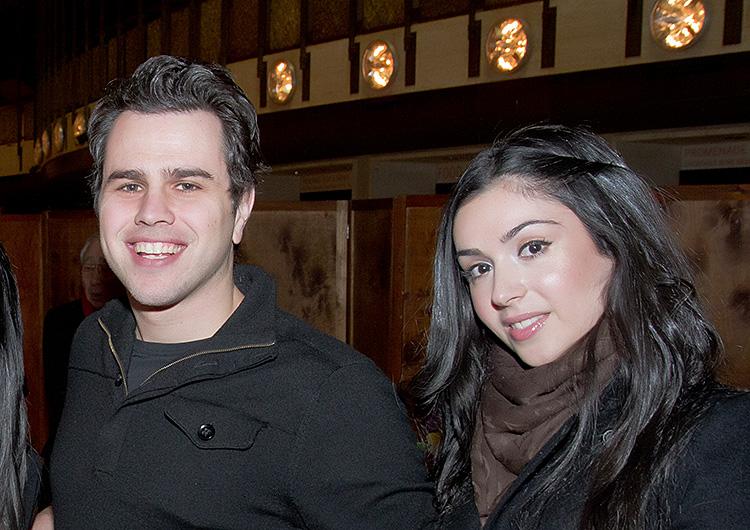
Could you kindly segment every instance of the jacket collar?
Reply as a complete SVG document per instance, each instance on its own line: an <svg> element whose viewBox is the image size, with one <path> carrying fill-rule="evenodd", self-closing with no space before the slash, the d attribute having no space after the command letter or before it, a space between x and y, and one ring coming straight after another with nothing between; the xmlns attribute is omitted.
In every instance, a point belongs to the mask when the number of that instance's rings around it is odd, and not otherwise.
<svg viewBox="0 0 750 530"><path fill-rule="evenodd" d="M275 287L273 281L267 274L257 267L236 264L234 272L235 285L245 294L243 301L217 332L210 338L192 343L193 347L185 352L183 359L152 375L138 390L138 395L162 391L181 383L201 379L218 377L255 366L260 362L272 360L276 355L268 349L276 343L275 323L276 319ZM135 338L135 318L129 306L120 300L113 300L105 306L98 319L99 325L106 336L109 348L123 378L127 374ZM126 389L126 394L133 394L135 389Z"/></svg>

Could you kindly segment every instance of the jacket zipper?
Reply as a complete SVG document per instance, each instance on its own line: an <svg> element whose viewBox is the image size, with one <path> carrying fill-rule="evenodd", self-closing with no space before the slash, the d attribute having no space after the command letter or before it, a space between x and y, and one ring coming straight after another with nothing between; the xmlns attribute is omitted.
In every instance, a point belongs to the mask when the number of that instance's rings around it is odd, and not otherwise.
<svg viewBox="0 0 750 530"><path fill-rule="evenodd" d="M128 388L127 381L122 363L117 353L113 343L111 335L109 331L101 319L102 318L98 318L97 320L100 326L107 336L109 347L114 358L118 366L123 383L125 391L125 396L127 396L129 392Z"/></svg>
<svg viewBox="0 0 750 530"><path fill-rule="evenodd" d="M191 354L171 362L160 368L150 375L139 385L142 386L159 373L179 363L200 356L210 354L225 353L245 349L269 347L275 345L275 340L268 343L252 344L237 346L229 348L202 351Z"/></svg>
<svg viewBox="0 0 750 530"><path fill-rule="evenodd" d="M161 372L182 362L203 355L224 353L246 349L269 347L274 345L276 341L271 341L266 343L249 344L220 349L202 351L193 353L171 362L155 371L144 380L140 386L144 385L155 376ZM110 349L113 356L119 368L122 379L125 386L125 395L127 396L129 392L123 366L114 346L110 332L99 317L98 321L101 327L107 336Z"/></svg>

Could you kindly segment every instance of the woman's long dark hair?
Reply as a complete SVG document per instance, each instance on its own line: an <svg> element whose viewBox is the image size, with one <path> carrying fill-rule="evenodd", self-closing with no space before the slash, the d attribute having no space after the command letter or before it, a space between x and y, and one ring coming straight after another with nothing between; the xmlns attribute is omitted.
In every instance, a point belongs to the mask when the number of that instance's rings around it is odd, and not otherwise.
<svg viewBox="0 0 750 530"><path fill-rule="evenodd" d="M460 277L452 236L455 214L466 201L506 178L526 194L554 199L572 210L585 226L600 252L614 261L613 274L607 289L604 316L619 363L617 374L619 411L607 446L587 464L592 478L581 522L581 528L660 528L668 522L663 490L696 420L706 412L706 395L714 390L713 373L721 347L716 329L705 318L693 287L691 270L650 188L602 138L585 129L551 125L537 125L519 129L500 139L473 160L457 184L443 212L438 234L434 270L434 296L425 365L412 388L422 414L439 416L443 437L434 457L438 509L445 512L473 498L470 476L470 453L480 391L484 378L487 353L493 339L475 316L466 282ZM595 432L599 411L593 384L586 389L571 438L548 478L535 492L523 511L534 513L565 484L580 461L576 460Z"/></svg>
<svg viewBox="0 0 750 530"><path fill-rule="evenodd" d="M0 246L0 345L0 528L4 530L17 530L24 527L24 518L22 500L23 489L26 479L26 463L27 424L26 407L23 391L23 371L22 328L18 292L9 260L1 243Z"/></svg>

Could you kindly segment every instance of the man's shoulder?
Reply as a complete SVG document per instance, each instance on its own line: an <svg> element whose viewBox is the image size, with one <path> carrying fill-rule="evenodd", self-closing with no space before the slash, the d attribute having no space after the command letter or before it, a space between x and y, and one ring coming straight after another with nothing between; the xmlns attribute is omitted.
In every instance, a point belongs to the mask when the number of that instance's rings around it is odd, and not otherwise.
<svg viewBox="0 0 750 530"><path fill-rule="evenodd" d="M373 364L371 360L340 340L315 328L308 323L282 310L278 310L276 332L279 348L290 348L296 352L295 357L299 360L317 363L327 367L332 371L353 364Z"/></svg>
<svg viewBox="0 0 750 530"><path fill-rule="evenodd" d="M131 311L120 299L112 299L100 309L92 313L83 319L75 334L71 351L71 361L90 359L90 349L95 347L102 341L107 340L107 334L105 328L110 329L114 326L120 327L133 320Z"/></svg>

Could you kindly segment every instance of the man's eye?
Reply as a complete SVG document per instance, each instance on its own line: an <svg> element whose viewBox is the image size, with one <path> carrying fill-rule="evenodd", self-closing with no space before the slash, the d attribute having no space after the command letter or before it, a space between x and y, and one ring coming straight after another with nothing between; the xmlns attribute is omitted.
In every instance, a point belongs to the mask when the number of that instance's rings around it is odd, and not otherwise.
<svg viewBox="0 0 750 530"><path fill-rule="evenodd" d="M192 183L188 182L181 182L177 184L177 189L181 191L194 191L200 189L198 186Z"/></svg>
<svg viewBox="0 0 750 530"><path fill-rule="evenodd" d="M130 193L134 193L140 190L141 186L138 184L133 183L129 183L120 187L120 190Z"/></svg>
<svg viewBox="0 0 750 530"><path fill-rule="evenodd" d="M541 240L535 240L527 242L523 245L519 251L519 257L528 257L532 258L542 254L551 243L549 241Z"/></svg>

